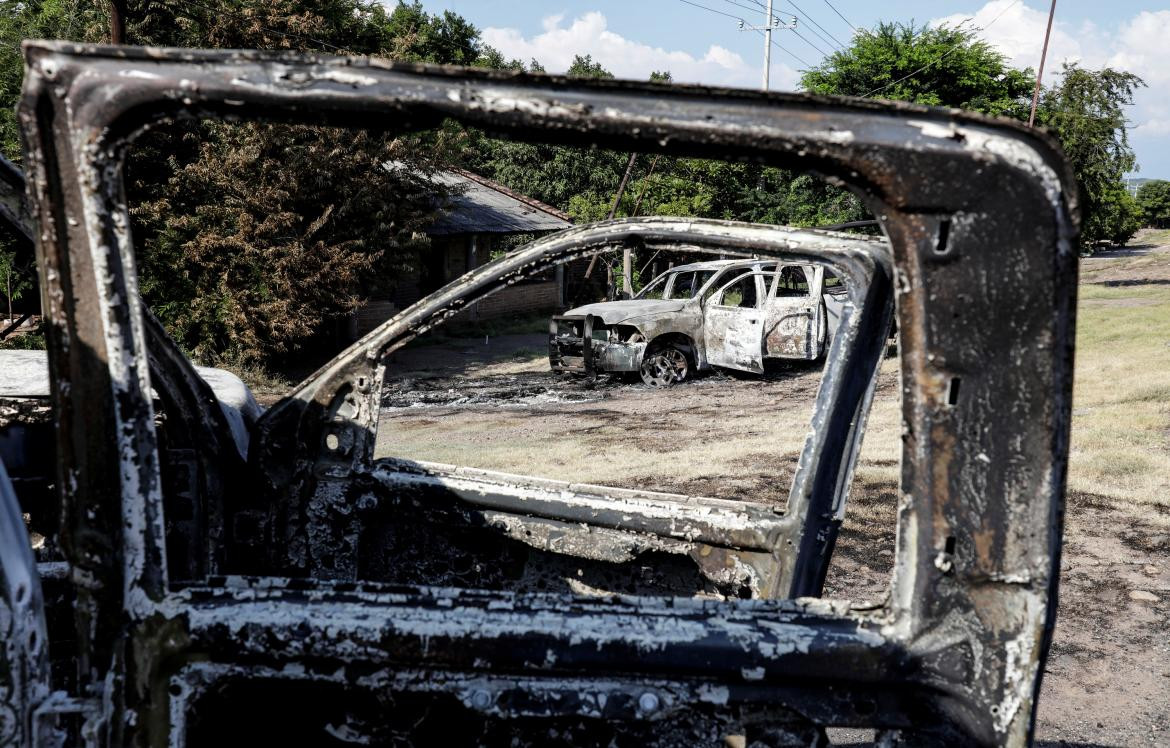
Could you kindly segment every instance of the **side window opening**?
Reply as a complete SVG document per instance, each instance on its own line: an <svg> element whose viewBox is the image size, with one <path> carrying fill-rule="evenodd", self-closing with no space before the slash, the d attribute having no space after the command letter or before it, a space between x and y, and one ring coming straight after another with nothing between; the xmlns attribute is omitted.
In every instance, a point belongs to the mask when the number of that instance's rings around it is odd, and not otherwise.
<svg viewBox="0 0 1170 748"><path fill-rule="evenodd" d="M748 273L724 288L717 302L719 306L749 308L756 308L758 304L758 295L756 291L755 274Z"/></svg>
<svg viewBox="0 0 1170 748"><path fill-rule="evenodd" d="M680 273L675 276L674 282L668 298L673 299L688 299L692 298L696 290L696 273L692 272Z"/></svg>
<svg viewBox="0 0 1170 748"><path fill-rule="evenodd" d="M798 266L785 266L780 269L777 282L776 297L806 297L809 293L809 281L804 269Z"/></svg>
<svg viewBox="0 0 1170 748"><path fill-rule="evenodd" d="M824 275L823 286L824 292L836 295L841 295L847 293L847 287L842 279L831 271L826 269Z"/></svg>
<svg viewBox="0 0 1170 748"><path fill-rule="evenodd" d="M660 299L664 298L666 286L670 276L664 273L648 285L641 291L635 295L636 298L643 299Z"/></svg>

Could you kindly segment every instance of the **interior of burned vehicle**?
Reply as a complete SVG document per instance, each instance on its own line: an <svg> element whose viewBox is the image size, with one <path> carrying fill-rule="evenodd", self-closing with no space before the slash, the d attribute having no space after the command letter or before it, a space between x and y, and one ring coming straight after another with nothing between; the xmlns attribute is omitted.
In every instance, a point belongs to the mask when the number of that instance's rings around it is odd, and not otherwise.
<svg viewBox="0 0 1170 748"><path fill-rule="evenodd" d="M1027 745L1055 613L1071 389L1076 205L1067 168L1047 136L1008 123L954 111L813 97L431 67L363 59L28 42L21 119L47 337L60 515L44 556L34 557L20 539L26 512L0 475L0 619L13 646L0 673L0 735L18 744L189 745L252 739L344 744L485 744L822 745L829 727L872 727L883 744ZM449 119L517 139L755 161L813 171L856 192L879 220L884 238L701 219L631 218L580 226L538 239L468 273L372 330L254 420L242 450L215 393L140 301L122 170L126 150L144 129L175 118L266 119L412 132ZM379 405L388 359L414 339L525 277L631 244L770 263L721 280L711 304L733 312L832 286L840 306L802 450L783 503L761 504L595 485L391 456L375 457ZM819 597L845 507L892 316L900 333L901 477L893 571L887 598L871 605ZM622 568L648 556L680 570L663 584L629 586ZM581 352L587 370L607 349L589 344Z"/></svg>

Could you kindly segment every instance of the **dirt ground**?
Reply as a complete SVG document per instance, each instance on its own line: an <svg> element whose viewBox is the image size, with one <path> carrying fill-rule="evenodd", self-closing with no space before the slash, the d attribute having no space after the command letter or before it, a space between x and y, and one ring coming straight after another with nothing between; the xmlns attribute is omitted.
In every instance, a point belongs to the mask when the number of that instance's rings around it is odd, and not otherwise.
<svg viewBox="0 0 1170 748"><path fill-rule="evenodd" d="M1170 415L1170 381L1153 395L1146 393L1108 403L1108 382L1127 375L1125 362L1108 345L1170 347L1170 234L1144 234L1128 247L1083 260L1076 400L1058 621L1039 708L1037 739L1040 745L1170 746L1170 533ZM633 382L604 380L595 385L548 372L543 334L445 341L441 346L411 348L397 353L389 370L378 439L378 455L391 455L586 482L782 504L806 433L821 369L811 364L777 365L762 377L718 372L674 388L654 390ZM899 448L897 362L890 358L883 366L847 514L826 586L826 596L872 601L885 594L893 556ZM1118 332L1120 311L1136 307L1149 311L1133 321L1138 333ZM1120 465L1112 448L1138 454L1145 462ZM1139 421L1153 425L1148 440L1123 435L1141 431ZM1148 323L1149 314L1167 322L1167 332ZM863 736L843 734L837 737L849 743Z"/></svg>

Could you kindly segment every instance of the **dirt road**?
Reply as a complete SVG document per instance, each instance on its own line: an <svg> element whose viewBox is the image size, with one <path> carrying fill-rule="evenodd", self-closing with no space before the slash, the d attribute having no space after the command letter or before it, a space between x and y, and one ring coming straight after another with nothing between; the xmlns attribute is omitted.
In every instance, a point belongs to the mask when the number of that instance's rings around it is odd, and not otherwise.
<svg viewBox="0 0 1170 748"><path fill-rule="evenodd" d="M1149 346L1170 352L1170 238L1146 235L1146 243L1084 261L1078 335L1077 392L1058 623L1041 697L1037 738L1041 745L1170 745L1170 519L1170 370L1170 353L1165 366L1140 358ZM548 373L543 334L465 341L401 352L389 374L377 446L379 453L585 482L783 504L806 431L821 371L810 365L778 366L762 377L717 373L678 387L658 391L628 382L603 381L596 386ZM849 507L824 594L870 601L885 594L892 562L900 443L896 360L889 359L883 367ZM1120 381L1143 386L1127 395ZM1121 312L1136 309L1141 313L1129 319Z"/></svg>

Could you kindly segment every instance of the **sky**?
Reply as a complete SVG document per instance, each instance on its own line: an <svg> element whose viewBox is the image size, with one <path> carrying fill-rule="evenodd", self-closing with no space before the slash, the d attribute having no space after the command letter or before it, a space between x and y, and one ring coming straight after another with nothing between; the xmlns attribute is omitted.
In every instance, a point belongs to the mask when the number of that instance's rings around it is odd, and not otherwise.
<svg viewBox="0 0 1170 748"><path fill-rule="evenodd" d="M551 73L564 72L576 54L588 54L620 78L646 79L653 70L668 70L676 81L754 88L761 87L764 43L760 32L739 29L740 18L750 25L762 25L765 10L754 0L488 0L422 0L427 12L455 11L480 28L483 39L510 59L537 60ZM1146 81L1126 115L1131 123L1129 135L1138 159L1138 177L1170 179L1170 56L1161 45L1170 43L1170 2L1119 0L1107 3L1066 0L1057 4L1044 81L1050 84L1066 59L1090 68L1109 66L1135 73ZM775 0L774 13L787 21L797 17L796 29L775 31L770 86L773 90L796 90L801 70L817 64L838 45L847 45L854 31L888 21L955 25L967 20L1016 67L1038 66L1049 6L1041 0L933 0L915 0L894 6L858 0Z"/></svg>

